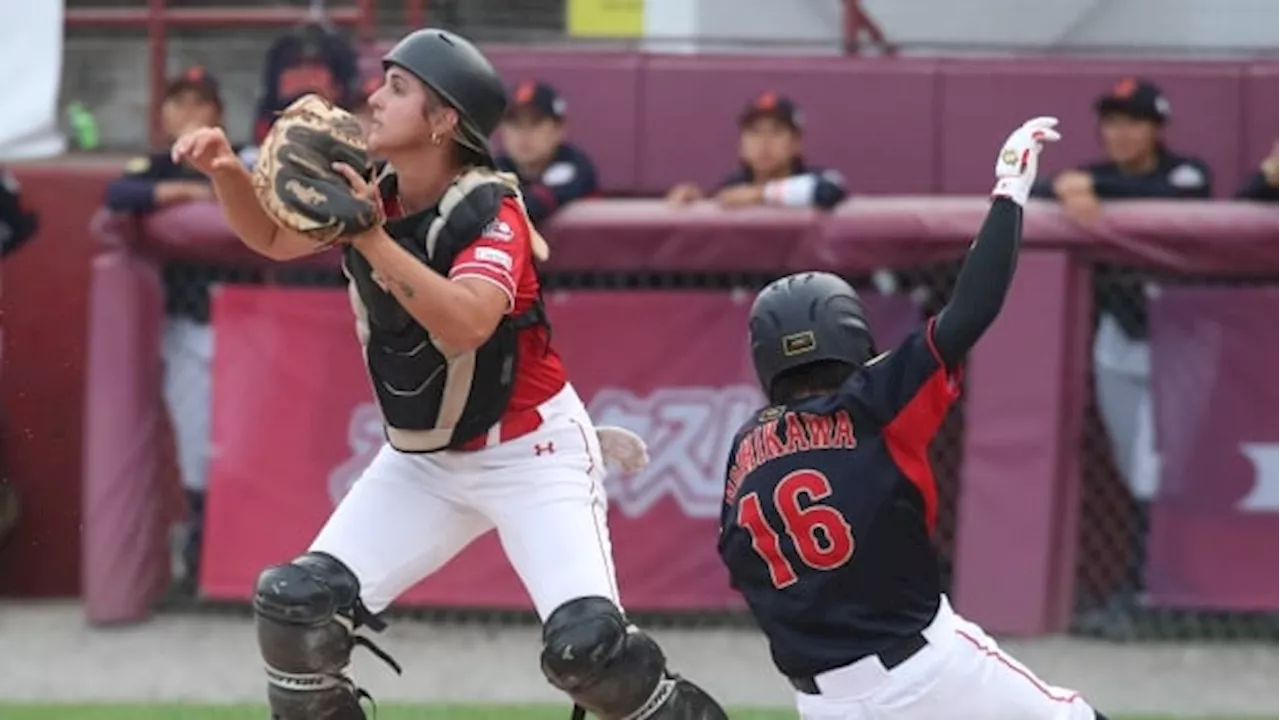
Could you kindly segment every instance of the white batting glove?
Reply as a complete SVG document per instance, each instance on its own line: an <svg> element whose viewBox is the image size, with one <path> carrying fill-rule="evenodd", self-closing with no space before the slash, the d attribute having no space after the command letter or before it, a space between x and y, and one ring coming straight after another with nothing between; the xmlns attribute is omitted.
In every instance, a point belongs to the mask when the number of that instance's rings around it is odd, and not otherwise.
<svg viewBox="0 0 1280 720"><path fill-rule="evenodd" d="M627 474L639 473L647 464L649 459L645 442L636 434L623 428L614 426L597 426L596 431L605 463L614 465Z"/></svg>
<svg viewBox="0 0 1280 720"><path fill-rule="evenodd" d="M1055 129L1059 119L1052 117L1037 117L1026 122L1011 134L1005 142L998 157L995 170L997 182L992 193L992 197L1007 197L1021 206L1025 206L1037 175L1039 155L1045 143L1058 141L1061 136Z"/></svg>

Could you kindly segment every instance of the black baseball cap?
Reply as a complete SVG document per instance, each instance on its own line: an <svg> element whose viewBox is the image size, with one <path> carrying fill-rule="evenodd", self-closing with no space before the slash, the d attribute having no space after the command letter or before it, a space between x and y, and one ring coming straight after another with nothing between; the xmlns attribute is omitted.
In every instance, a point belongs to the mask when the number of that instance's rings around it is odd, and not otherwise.
<svg viewBox="0 0 1280 720"><path fill-rule="evenodd" d="M739 117L739 124L741 128L760 118L769 117L777 120L788 126L796 132L802 131L804 123L803 114L792 100L773 91L765 91L754 99L743 110Z"/></svg>
<svg viewBox="0 0 1280 720"><path fill-rule="evenodd" d="M203 66L190 66L179 75L171 79L165 89L164 98L168 99L182 93L193 93L202 101L211 103L221 109L223 105L218 82Z"/></svg>
<svg viewBox="0 0 1280 720"><path fill-rule="evenodd" d="M1169 120L1171 108L1168 101L1159 87L1150 81L1134 78L1124 78L1117 82L1109 92L1099 97L1095 103L1095 110L1099 117L1114 114L1121 114L1162 124Z"/></svg>
<svg viewBox="0 0 1280 720"><path fill-rule="evenodd" d="M528 80L519 84L512 90L507 111L508 117L521 113L531 113L540 118L550 118L557 121L565 120L567 110L567 103L554 87L542 81Z"/></svg>

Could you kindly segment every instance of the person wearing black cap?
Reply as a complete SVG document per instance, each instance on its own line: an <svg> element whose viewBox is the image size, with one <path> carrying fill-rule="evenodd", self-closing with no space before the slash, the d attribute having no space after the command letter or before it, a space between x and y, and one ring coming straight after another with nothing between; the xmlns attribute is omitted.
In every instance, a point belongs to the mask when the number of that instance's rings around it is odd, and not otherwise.
<svg viewBox="0 0 1280 720"><path fill-rule="evenodd" d="M180 479L188 502L187 517L176 533L174 592L180 598L195 594L201 551L204 502L210 456L213 332L209 314L210 288L218 282L251 282L260 280L255 272L183 260L169 260L161 267L166 313L162 346L165 368L162 389L173 427ZM123 175L107 185L104 205L117 213L144 214L178 203L214 200L214 192L203 175L174 161L166 151L130 159ZM195 65L170 81L160 107L162 129L170 141L196 128L221 123L223 105L217 80L203 68ZM238 163L249 163L251 148L233 148Z"/></svg>
<svg viewBox="0 0 1280 720"><path fill-rule="evenodd" d="M172 161L168 152L160 152L138 157L127 162L125 175L107 186L106 207L117 212L143 213L177 202L214 199L213 192L207 180L197 172ZM219 125L222 121L222 101L217 80L202 67L194 66L172 79L166 88L160 107L162 129L167 140L172 142L182 135L200 127Z"/></svg>
<svg viewBox="0 0 1280 720"><path fill-rule="evenodd" d="M1237 199L1261 201L1274 203L1280 200L1280 192L1278 192L1278 171L1280 171L1280 160L1278 160L1278 149L1280 143L1273 143L1270 153L1262 160L1257 169L1247 180L1237 193Z"/></svg>
<svg viewBox="0 0 1280 720"><path fill-rule="evenodd" d="M501 125L502 153L495 159L500 170L516 174L520 179L520 189L531 219L537 225L566 203L598 193L597 169L585 152L566 140L565 127L567 112L567 103L552 86L542 82L527 81L517 86L511 95L510 105Z"/></svg>
<svg viewBox="0 0 1280 720"><path fill-rule="evenodd" d="M373 646L355 630L384 628L379 614L405 591L444 565L480 535L494 528L544 624L541 666L546 679L573 699L576 718L589 711L601 720L727 720L718 704L694 684L669 672L663 652L654 640L631 624L622 610L611 554L603 486L606 461L639 470L645 458L643 441L621 429L595 428L552 343L533 257L541 251L514 177L495 171L488 138L505 115L507 93L495 68L470 41L447 31L424 28L405 37L384 56L385 83L372 95L368 150L388 163L371 181L345 165L339 166L355 192L381 202L388 222L344 241L341 248L360 342L388 441L344 497L305 554L261 573L254 600L259 643L267 668L269 700L274 720L363 720L362 693L346 673L354 645ZM286 259L316 252L313 240L278 226L260 203L249 174L235 162L222 130L206 128L177 141L172 153L212 176L229 224L246 245L271 258Z"/></svg>
<svg viewBox="0 0 1280 720"><path fill-rule="evenodd" d="M254 128L255 142L262 141L278 113L304 94L315 93L343 107L350 107L357 99L359 82L358 55L350 40L335 28L321 22L306 22L290 29L276 39L268 50L263 67L262 94L259 100Z"/></svg>
<svg viewBox="0 0 1280 720"><path fill-rule="evenodd" d="M740 136L739 150L741 165L721 181L713 198L724 207L736 207L766 204L775 206L831 208L839 204L847 195L844 179L838 171L807 165L802 158L804 117L793 101L770 91L759 96L743 110L739 118ZM667 199L676 204L686 204L703 198L703 191L694 183L683 183L671 189Z"/></svg>
<svg viewBox="0 0 1280 720"><path fill-rule="evenodd" d="M1148 503L1158 490L1159 460L1154 439L1154 419L1150 381L1151 370L1146 307L1148 293L1156 289L1153 281L1139 270L1100 262L1093 271L1093 296L1098 318L1092 345L1093 387L1101 421L1109 439L1113 463L1134 497L1130 558L1120 589L1099 608L1084 613L1075 629L1089 634L1120 637L1131 631L1143 579ZM1126 77L1095 101L1099 138L1107 159L1057 176L1050 185L1036 187L1036 196L1059 198L1067 215L1080 222L1090 222L1100 217L1102 200L1209 198L1211 191L1211 173L1204 161L1170 151L1163 139L1163 130L1171 118L1171 105L1161 90L1150 81Z"/></svg>
<svg viewBox="0 0 1280 720"><path fill-rule="evenodd" d="M1032 196L1055 197L1063 203L1065 211L1077 220L1090 221L1097 218L1100 212L1100 200L1152 198L1208 198L1211 194L1211 172L1201 159L1174 153L1164 143L1163 132L1172 115L1170 103L1160 89L1149 81L1125 77L1095 102L1100 140L1107 159L1078 169L1059 173L1051 182L1038 185Z"/></svg>

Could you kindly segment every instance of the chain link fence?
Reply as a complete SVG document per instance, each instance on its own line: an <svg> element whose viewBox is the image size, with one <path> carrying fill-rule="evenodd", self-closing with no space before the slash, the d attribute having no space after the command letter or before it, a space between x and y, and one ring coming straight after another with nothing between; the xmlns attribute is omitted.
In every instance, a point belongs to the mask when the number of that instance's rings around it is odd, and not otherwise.
<svg viewBox="0 0 1280 720"><path fill-rule="evenodd" d="M346 282L339 271L311 269L264 272L231 267L182 263L169 263L163 267L168 324L207 323L210 294L222 283L296 285L341 288ZM550 272L543 278L546 291L571 290L578 292L625 290L641 294L647 291L702 290L709 292L754 292L781 275L760 273ZM165 375L184 391L167 393L177 445L175 455L184 486L190 485L190 475L203 475L202 463L207 463L207 450L182 449L183 442L207 449L209 394L191 391L210 383L208 358L192 363L191 354L169 344L165 347L169 368ZM940 497L937 537L941 551L944 586L949 586L952 551L954 544L963 423L963 399L946 420L931 450ZM922 317L938 312L954 281L958 263L946 263L904 271L847 277L864 294L882 293L891 282L894 291L909 295ZM392 608L393 615L444 622L463 622L483 625L536 623L532 612L503 612L456 609ZM650 626L686 628L728 625L748 625L752 622L746 614L718 612L665 614L637 613L637 619ZM176 529L173 548L175 576L181 578L185 564L193 564L200 535L192 533L192 514ZM229 605L213 606L194 599L191 585L180 582L163 604L168 609L193 609L247 612L247 608ZM215 342L234 342L220 336ZM188 491L189 504L197 499Z"/></svg>
<svg viewBox="0 0 1280 720"><path fill-rule="evenodd" d="M1153 606L1144 595L1151 501L1160 487L1151 399L1151 365L1148 326L1148 302L1163 288L1276 286L1275 274L1212 280L1150 273L1133 267L1099 264L1092 269L1094 329L1089 355L1089 385L1081 447L1082 482L1076 606L1073 632L1116 641L1164 639L1251 639L1277 641L1277 614L1170 609Z"/></svg>
<svg viewBox="0 0 1280 720"><path fill-rule="evenodd" d="M169 261L159 267L164 293L165 316L160 349L163 360L162 393L169 418L172 468L183 491L177 502L181 507L180 521L173 526L170 538L170 573L173 581L164 605L189 605L195 596L203 538L204 512L211 448L213 385L213 355L217 342L235 342L234 338L216 338L210 319L211 299L219 286L233 284L345 288L345 279L339 270L312 268L261 269L183 261Z"/></svg>
<svg viewBox="0 0 1280 720"><path fill-rule="evenodd" d="M1123 420L1124 412L1143 404L1130 393L1142 393L1142 375L1118 360L1130 357L1145 344L1147 296L1162 287L1275 285L1275 276L1210 282L1186 278L1158 277L1128 267L1098 266L1094 273L1095 335L1090 349L1090 381L1081 446L1082 477L1076 608L1072 632L1117 641L1175 639L1277 640L1277 614L1171 610L1154 607L1143 601L1143 581L1148 500L1154 490L1149 470L1115 458L1135 456L1123 450L1143 441ZM264 275L256 271L174 264L165 267L167 306L171 318L207 318L208 294L218 283L271 283L339 288L345 282L337 270L292 270ZM638 293L666 290L756 291L778 276L760 273L550 272L543 280L548 291L625 290ZM955 533L964 422L963 400L950 414L931 450L939 488L940 512L937 536L945 587L949 587ZM924 317L937 312L953 286L959 263L946 263L894 272L895 291L909 294ZM392 614L404 617L487 626L536 623L533 613L395 607ZM650 626L683 628L750 625L750 619L742 614L722 613L638 614L637 619ZM173 405L176 429L189 417L208 411L190 399ZM883 290L885 277L848 277L865 294Z"/></svg>

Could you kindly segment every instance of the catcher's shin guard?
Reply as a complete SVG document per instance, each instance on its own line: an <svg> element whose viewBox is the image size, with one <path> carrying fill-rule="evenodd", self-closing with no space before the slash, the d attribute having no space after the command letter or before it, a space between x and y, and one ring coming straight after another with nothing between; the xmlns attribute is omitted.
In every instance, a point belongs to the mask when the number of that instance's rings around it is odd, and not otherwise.
<svg viewBox="0 0 1280 720"><path fill-rule="evenodd" d="M359 582L352 572L333 557L319 553L308 553L287 564L269 568L260 575L254 601L258 639L268 678L268 697L273 720L366 720L359 700L367 695L344 674L354 645L365 645L399 672L397 664L365 639L353 634L362 625L379 632L385 625L365 609L359 598Z"/></svg>
<svg viewBox="0 0 1280 720"><path fill-rule="evenodd" d="M588 710L599 720L728 720L724 711L709 695L692 683L668 672L664 655L655 641L628 623L617 606L606 597L588 597L567 602L552 613L544 626L543 636L542 669L549 681L569 695L576 705L573 718L580 720Z"/></svg>

